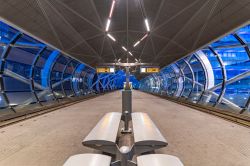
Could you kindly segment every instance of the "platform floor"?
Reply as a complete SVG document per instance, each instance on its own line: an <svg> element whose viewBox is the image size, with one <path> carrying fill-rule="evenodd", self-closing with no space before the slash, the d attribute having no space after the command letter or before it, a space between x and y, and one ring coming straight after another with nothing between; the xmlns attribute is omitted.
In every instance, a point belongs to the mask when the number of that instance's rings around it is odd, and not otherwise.
<svg viewBox="0 0 250 166"><path fill-rule="evenodd" d="M137 91L133 91L133 107L134 111L147 112L169 142L169 146L156 152L161 153L176 155L183 161L185 166L250 166L250 129L202 112L147 94ZM81 141L91 129L106 112L121 110L121 92L117 91L112 93L70 106L50 113L8 126L0 129L0 166L61 166L68 157L75 154L93 152L93 150L82 146Z"/></svg>

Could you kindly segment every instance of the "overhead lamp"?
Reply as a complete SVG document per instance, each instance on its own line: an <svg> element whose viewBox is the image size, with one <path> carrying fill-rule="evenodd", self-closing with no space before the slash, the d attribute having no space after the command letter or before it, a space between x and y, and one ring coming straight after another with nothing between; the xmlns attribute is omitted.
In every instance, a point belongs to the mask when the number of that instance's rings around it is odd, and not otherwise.
<svg viewBox="0 0 250 166"><path fill-rule="evenodd" d="M123 45L122 48L124 51L128 51L127 50Z"/></svg>
<svg viewBox="0 0 250 166"><path fill-rule="evenodd" d="M134 45L135 48L140 42L141 41L137 41Z"/></svg>
<svg viewBox="0 0 250 166"><path fill-rule="evenodd" d="M105 32L109 31L109 29L111 21L112 20L108 19L107 22L105 31L107 31Z"/></svg>
<svg viewBox="0 0 250 166"><path fill-rule="evenodd" d="M150 31L149 22L148 24L148 19L145 19L145 23L147 31L149 32Z"/></svg>
<svg viewBox="0 0 250 166"><path fill-rule="evenodd" d="M131 52L128 52L132 57L133 55Z"/></svg>
<svg viewBox="0 0 250 166"><path fill-rule="evenodd" d="M116 41L116 40L111 34L107 34L108 37L114 41Z"/></svg>
<svg viewBox="0 0 250 166"><path fill-rule="evenodd" d="M141 39L134 44L134 48L135 47L139 44L140 44L140 42L144 40L148 35L149 34L145 34Z"/></svg>
<svg viewBox="0 0 250 166"><path fill-rule="evenodd" d="M112 3L111 10L110 8L109 18L111 18L113 13L115 4L115 0L113 0Z"/></svg>

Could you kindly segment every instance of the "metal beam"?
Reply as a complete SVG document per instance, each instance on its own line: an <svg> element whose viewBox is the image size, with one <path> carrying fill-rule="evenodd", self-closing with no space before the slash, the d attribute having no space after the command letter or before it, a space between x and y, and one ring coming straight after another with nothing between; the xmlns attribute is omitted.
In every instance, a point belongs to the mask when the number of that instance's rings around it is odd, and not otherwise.
<svg viewBox="0 0 250 166"><path fill-rule="evenodd" d="M214 52L216 51L210 46L209 45L209 50L215 55L220 65L222 72L223 79L222 82L222 86L221 91L219 95L215 104L214 103L214 107L220 104L222 100L226 90L226 85L227 75L225 67L221 57L216 53L218 52Z"/></svg>
<svg viewBox="0 0 250 166"><path fill-rule="evenodd" d="M8 43L8 45L6 45L6 47L2 53L1 57L0 72L0 87L2 95L5 101L10 109L15 112L15 110L10 104L10 102L5 92L3 76L4 72L4 68L5 66L6 60L10 51L12 47L11 48L11 44L14 44L22 35L22 33L18 32L17 32Z"/></svg>
<svg viewBox="0 0 250 166"><path fill-rule="evenodd" d="M186 64L190 70L191 71L192 79L192 88L187 97L187 100L189 98L192 93L195 86L195 78L194 73L192 67L189 63L189 62L191 58L190 57L189 61L188 61L184 59L183 60Z"/></svg>
<svg viewBox="0 0 250 166"><path fill-rule="evenodd" d="M247 44L238 34L234 33L233 36L239 41L242 46L244 46L244 48L246 52L248 54L249 60L250 58L250 52L249 48Z"/></svg>
<svg viewBox="0 0 250 166"><path fill-rule="evenodd" d="M39 99L39 98L36 93L35 90L34 74L34 69L36 65L36 63L37 63L39 59L41 54L46 50L46 46L45 46L43 47L42 47L36 55L35 58L34 58L31 66L29 78L30 78L30 87L32 92L36 99L37 103L39 103L41 106L42 104Z"/></svg>

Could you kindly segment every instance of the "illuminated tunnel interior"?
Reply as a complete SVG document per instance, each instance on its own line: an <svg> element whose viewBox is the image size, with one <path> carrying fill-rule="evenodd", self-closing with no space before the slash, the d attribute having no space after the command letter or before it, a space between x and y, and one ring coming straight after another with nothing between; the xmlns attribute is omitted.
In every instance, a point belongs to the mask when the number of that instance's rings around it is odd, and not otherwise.
<svg viewBox="0 0 250 166"><path fill-rule="evenodd" d="M0 0L0 166L53 166L57 165L70 166L185 166L249 166L250 160L250 0L177 0L173 1L159 0L92 0L88 1L78 0L25 0L21 1L13 0L6 1Z"/></svg>

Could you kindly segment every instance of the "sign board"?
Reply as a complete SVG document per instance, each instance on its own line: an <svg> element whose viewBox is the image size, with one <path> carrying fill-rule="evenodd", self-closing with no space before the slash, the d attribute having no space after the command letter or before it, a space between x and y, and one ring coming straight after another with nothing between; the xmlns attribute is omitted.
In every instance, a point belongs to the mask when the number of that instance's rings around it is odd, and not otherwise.
<svg viewBox="0 0 250 166"><path fill-rule="evenodd" d="M158 73L160 70L160 68L158 67L141 67L140 69L140 73Z"/></svg>
<svg viewBox="0 0 250 166"><path fill-rule="evenodd" d="M96 70L97 73L114 73L115 72L115 68L113 67L97 67Z"/></svg>
<svg viewBox="0 0 250 166"><path fill-rule="evenodd" d="M147 73L157 73L161 70L159 68L155 67L152 68L152 67L148 68L147 69Z"/></svg>

